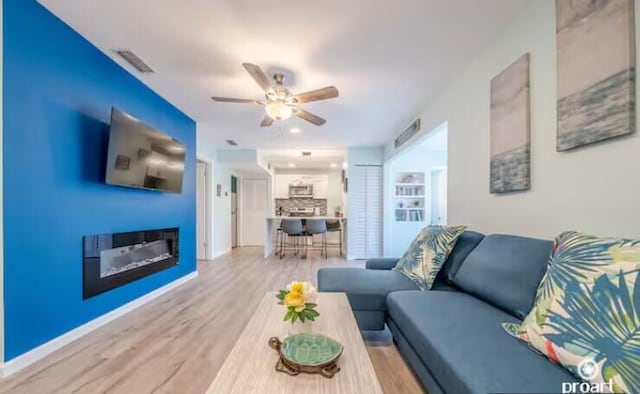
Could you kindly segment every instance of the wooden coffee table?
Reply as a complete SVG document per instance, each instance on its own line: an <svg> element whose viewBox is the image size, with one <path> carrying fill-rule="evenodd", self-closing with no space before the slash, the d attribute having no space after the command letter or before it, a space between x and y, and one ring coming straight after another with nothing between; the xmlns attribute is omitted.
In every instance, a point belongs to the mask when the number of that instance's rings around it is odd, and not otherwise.
<svg viewBox="0 0 640 394"><path fill-rule="evenodd" d="M268 345L269 338L276 336L282 340L289 334L286 324L283 320L285 311L283 305L277 305L276 292L269 292L264 297L207 391L208 394L221 393L363 393L371 394L383 393L347 299L345 293L319 293L316 301L318 311L321 315L313 325L313 332L326 335L340 342L345 348L338 362L341 370L331 379L315 374L301 374L293 376L274 370L278 359L278 353Z"/></svg>

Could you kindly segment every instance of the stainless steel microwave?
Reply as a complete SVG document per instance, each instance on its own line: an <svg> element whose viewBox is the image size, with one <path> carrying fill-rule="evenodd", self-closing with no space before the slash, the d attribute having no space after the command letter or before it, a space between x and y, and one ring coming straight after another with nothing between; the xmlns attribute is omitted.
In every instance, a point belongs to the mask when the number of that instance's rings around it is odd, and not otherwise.
<svg viewBox="0 0 640 394"><path fill-rule="evenodd" d="M289 197L296 198L313 198L313 185L309 184L301 184L299 185L289 185Z"/></svg>

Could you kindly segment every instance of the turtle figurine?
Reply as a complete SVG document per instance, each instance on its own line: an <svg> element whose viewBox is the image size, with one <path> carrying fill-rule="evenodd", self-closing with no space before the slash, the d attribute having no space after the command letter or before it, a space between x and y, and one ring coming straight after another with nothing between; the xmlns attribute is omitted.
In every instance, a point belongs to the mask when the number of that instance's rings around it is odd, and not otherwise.
<svg viewBox="0 0 640 394"><path fill-rule="evenodd" d="M317 373L331 379L340 369L336 362L343 352L343 346L333 339L323 335L317 334L304 333L287 337L282 342L276 337L269 338L269 346L276 350L280 357L275 369L280 372L284 372L294 376L300 373Z"/></svg>

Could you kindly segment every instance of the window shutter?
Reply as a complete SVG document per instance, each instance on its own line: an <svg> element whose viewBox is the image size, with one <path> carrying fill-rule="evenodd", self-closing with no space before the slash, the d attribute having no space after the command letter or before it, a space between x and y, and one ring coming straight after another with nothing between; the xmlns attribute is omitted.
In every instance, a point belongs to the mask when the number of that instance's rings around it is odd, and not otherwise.
<svg viewBox="0 0 640 394"><path fill-rule="evenodd" d="M350 226L353 226L353 245L349 248L352 250L351 254L358 259L364 259L377 257L381 257L382 245L382 200L383 172L381 166L355 166L349 180L351 188L351 192L355 194L355 198L351 200L353 202L356 214L355 218L350 218Z"/></svg>

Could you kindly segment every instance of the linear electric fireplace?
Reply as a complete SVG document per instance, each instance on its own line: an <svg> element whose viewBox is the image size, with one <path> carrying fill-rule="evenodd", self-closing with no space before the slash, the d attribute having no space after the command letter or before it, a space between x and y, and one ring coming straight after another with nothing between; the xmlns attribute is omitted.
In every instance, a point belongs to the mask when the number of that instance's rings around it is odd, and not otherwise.
<svg viewBox="0 0 640 394"><path fill-rule="evenodd" d="M83 299L88 298L178 264L178 228L85 236L83 240L84 247L83 266Z"/></svg>

